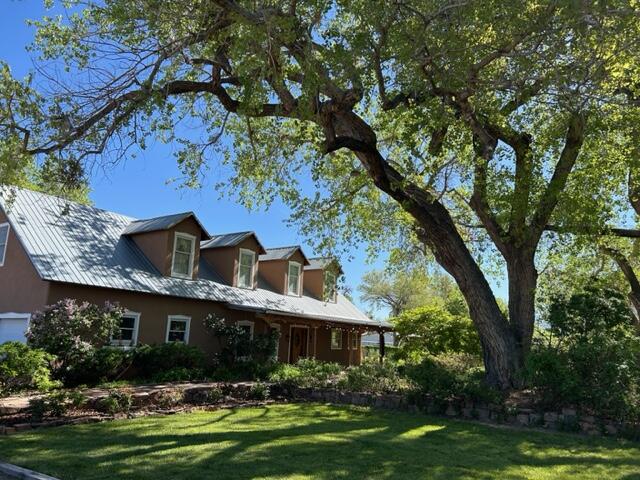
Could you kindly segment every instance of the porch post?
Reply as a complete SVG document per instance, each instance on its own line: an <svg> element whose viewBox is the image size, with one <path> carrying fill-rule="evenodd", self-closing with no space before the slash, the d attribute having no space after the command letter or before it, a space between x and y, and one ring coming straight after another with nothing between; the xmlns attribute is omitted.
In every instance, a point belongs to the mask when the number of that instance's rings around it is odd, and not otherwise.
<svg viewBox="0 0 640 480"><path fill-rule="evenodd" d="M379 335L379 359L381 364L384 360L385 352L385 343L384 332L380 330Z"/></svg>

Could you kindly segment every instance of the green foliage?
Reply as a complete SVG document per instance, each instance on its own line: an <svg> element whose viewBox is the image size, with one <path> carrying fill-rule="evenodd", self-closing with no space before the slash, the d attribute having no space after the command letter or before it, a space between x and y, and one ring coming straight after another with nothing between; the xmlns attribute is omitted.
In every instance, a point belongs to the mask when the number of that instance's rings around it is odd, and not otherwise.
<svg viewBox="0 0 640 480"><path fill-rule="evenodd" d="M279 336L279 332L273 328L269 333L259 334L254 333L253 338L242 328L234 324L229 323L223 318L217 315L211 314L205 318L204 323L206 328L217 341L220 347L220 352L217 356L217 363L223 367L229 367L239 362L246 362L267 363L272 362L278 344Z"/></svg>
<svg viewBox="0 0 640 480"><path fill-rule="evenodd" d="M437 356L427 356L419 363L406 365L404 369L405 374L418 388L423 393L429 394L439 399L446 399L454 397L467 397L471 399L489 402L497 402L500 398L499 393L483 384L483 370L481 362L477 356L465 354L448 354Z"/></svg>
<svg viewBox="0 0 640 480"><path fill-rule="evenodd" d="M47 416L58 417L64 416L71 408L79 408L85 404L87 400L86 396L80 392L71 390L57 390L43 397L34 398L29 400L29 412L35 420L40 420Z"/></svg>
<svg viewBox="0 0 640 480"><path fill-rule="evenodd" d="M92 385L116 380L122 376L131 366L134 358L134 351L115 347L106 346L89 350L83 356L75 358L73 363L68 366L64 382L68 385Z"/></svg>
<svg viewBox="0 0 640 480"><path fill-rule="evenodd" d="M164 374L175 369L182 369L190 371L195 375L197 371L201 372L204 368L206 363L204 354L200 348L182 343L178 342L172 342L158 345L142 345L136 348L134 354L134 366L139 373L139 377L150 379Z"/></svg>
<svg viewBox="0 0 640 480"><path fill-rule="evenodd" d="M0 345L0 396L23 390L36 389L46 391L60 384L50 379L50 366L55 357L42 350L31 348L20 342L7 342Z"/></svg>
<svg viewBox="0 0 640 480"><path fill-rule="evenodd" d="M461 353L480 356L480 341L476 330L470 318L465 314L451 314L444 305L436 303L432 304L406 311L400 315L392 319L399 342L398 358L402 358L413 361L418 361L426 355L438 355L448 353Z"/></svg>
<svg viewBox="0 0 640 480"><path fill-rule="evenodd" d="M319 361L314 359L300 359L295 365L287 364L278 364L273 372L269 377L269 381L276 383L280 383L304 388L311 387L319 387L326 386L330 381L334 381L342 371L342 367L336 363Z"/></svg>
<svg viewBox="0 0 640 480"><path fill-rule="evenodd" d="M270 390L269 386L264 383L259 382L252 385L249 392L249 398L255 400L267 400L270 396Z"/></svg>
<svg viewBox="0 0 640 480"><path fill-rule="evenodd" d="M156 394L154 396L153 400L155 405L159 407L164 409L168 409L174 407L183 403L185 395L183 390L179 389L169 389L165 390L162 390Z"/></svg>
<svg viewBox="0 0 640 480"><path fill-rule="evenodd" d="M110 414L125 413L129 412L133 404L132 395L126 391L120 390L112 390L103 398L99 400L97 407L99 410Z"/></svg>
<svg viewBox="0 0 640 480"><path fill-rule="evenodd" d="M183 367L176 367L163 372L159 372L153 375L150 379L153 383L176 382L183 382L201 380L205 377L203 370Z"/></svg>
<svg viewBox="0 0 640 480"><path fill-rule="evenodd" d="M81 363L94 355L95 350L108 344L112 335L117 331L123 314L124 309L115 304L107 303L103 306L94 305L88 302L79 303L72 299L65 299L47 307L33 315L26 335L28 345L33 347L42 349L55 356L59 361L53 374L64 381L72 378L72 372Z"/></svg>
<svg viewBox="0 0 640 480"><path fill-rule="evenodd" d="M405 377L401 375L396 366L390 362L386 362L382 363L374 361L370 361L357 366L348 367L338 383L338 387L353 392L384 393L400 393L408 390L412 388L411 384Z"/></svg>
<svg viewBox="0 0 640 480"><path fill-rule="evenodd" d="M549 328L545 336L538 339L528 359L524 375L526 380L538 394L542 403L548 406L561 405L574 405L586 410L621 419L640 419L640 341L632 321L632 317L623 295L614 290L594 287L574 294L567 298L559 297L551 304L547 320Z"/></svg>

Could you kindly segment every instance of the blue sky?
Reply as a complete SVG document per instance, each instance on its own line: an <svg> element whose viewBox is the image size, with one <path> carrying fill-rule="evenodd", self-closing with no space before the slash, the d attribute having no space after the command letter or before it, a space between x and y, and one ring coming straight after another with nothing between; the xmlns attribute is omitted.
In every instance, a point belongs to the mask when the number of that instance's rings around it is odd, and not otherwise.
<svg viewBox="0 0 640 480"><path fill-rule="evenodd" d="M110 169L91 172L90 183L92 191L90 197L96 206L139 218L146 218L166 214L193 210L211 233L220 233L249 230L255 230L265 246L272 247L284 245L301 244L308 257L314 253L293 228L288 228L284 223L290 213L288 208L280 203L273 204L267 211L251 212L227 199L220 199L218 194L213 188L214 178L200 190L178 189L166 181L181 176L173 156L171 146L155 142L150 144L146 150ZM2 35L0 45L0 58L9 64L14 75L21 78L34 67L29 55L25 48L33 39L34 29L26 25L26 20L38 18L51 13L44 10L42 0L3 0L0 9L0 31ZM385 251L376 260L367 259L361 247L350 252L350 258L341 259L346 279L346 285L352 289L356 303L366 311L366 307L359 300L357 290L361 277L366 271L384 266ZM379 311L376 316L385 316L385 311ZM502 289L497 287L499 295Z"/></svg>

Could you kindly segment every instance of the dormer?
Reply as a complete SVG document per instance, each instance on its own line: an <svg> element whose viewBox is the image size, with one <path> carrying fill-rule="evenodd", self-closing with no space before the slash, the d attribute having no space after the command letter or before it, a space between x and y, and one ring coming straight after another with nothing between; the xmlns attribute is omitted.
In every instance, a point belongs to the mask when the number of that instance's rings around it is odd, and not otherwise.
<svg viewBox="0 0 640 480"><path fill-rule="evenodd" d="M302 296L303 290L303 283L304 267L310 264L299 245L289 247L283 247L267 249L265 254L260 256L260 274L269 285L277 292L285 295L298 296Z"/></svg>
<svg viewBox="0 0 640 480"><path fill-rule="evenodd" d="M202 258L222 277L223 281L229 285L240 288L253 289L257 288L258 268L258 257L266 252L255 233L249 231L227 234L215 235L200 245Z"/></svg>
<svg viewBox="0 0 640 480"><path fill-rule="evenodd" d="M305 266L304 271L304 289L312 296L318 299L329 302L336 302L337 298L337 281L339 277L343 272L339 264L335 259L325 257L309 258L309 265Z"/></svg>
<svg viewBox="0 0 640 480"><path fill-rule="evenodd" d="M192 211L184 213L142 220L133 221L125 228L123 235L130 237L150 261L163 276L192 280L197 278L200 253L200 244L203 240L207 240L211 237Z"/></svg>

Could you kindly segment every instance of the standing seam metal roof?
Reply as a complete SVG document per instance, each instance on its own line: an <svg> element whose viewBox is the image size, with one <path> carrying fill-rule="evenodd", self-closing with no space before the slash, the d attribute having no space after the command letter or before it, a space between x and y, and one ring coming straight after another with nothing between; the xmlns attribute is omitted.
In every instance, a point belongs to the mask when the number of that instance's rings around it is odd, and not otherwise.
<svg viewBox="0 0 640 480"><path fill-rule="evenodd" d="M296 297L284 295L262 288L251 290L232 287L221 282L220 277L201 259L201 277L194 281L162 276L130 237L122 234L133 218L24 189L12 189L16 195L12 202L6 202L9 189L0 187L0 206L5 212L11 225L42 279L52 281L227 303L232 307L296 315L330 321L360 324L376 327L388 325L370 319L341 294L336 303L326 302L307 296Z"/></svg>

